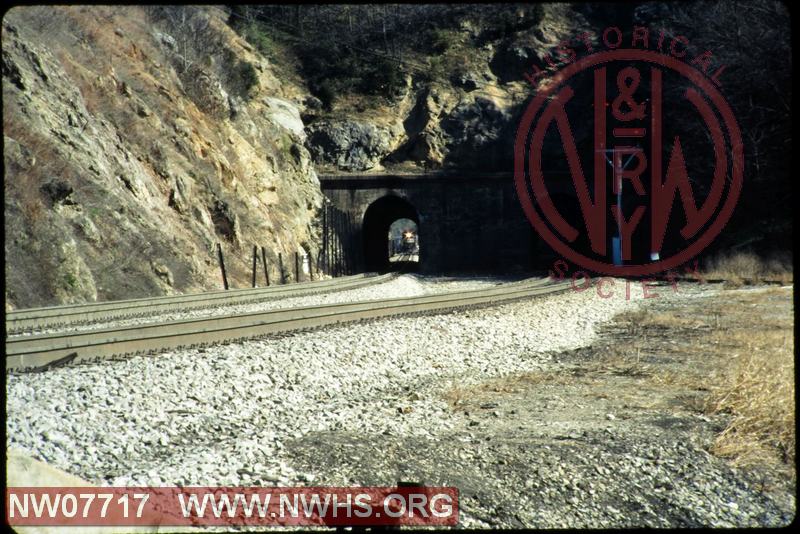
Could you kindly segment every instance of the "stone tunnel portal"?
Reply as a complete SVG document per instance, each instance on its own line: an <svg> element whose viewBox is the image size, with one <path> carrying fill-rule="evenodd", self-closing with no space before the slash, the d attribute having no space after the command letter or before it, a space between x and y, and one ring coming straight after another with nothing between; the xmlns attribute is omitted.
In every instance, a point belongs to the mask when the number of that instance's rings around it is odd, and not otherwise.
<svg viewBox="0 0 800 534"><path fill-rule="evenodd" d="M390 195L379 198L368 207L364 215L362 229L365 267L367 271L385 272L391 269L388 251L388 236L391 224L400 219L407 219L413 221L417 228L417 235L421 232L419 214L414 206L406 200L398 196Z"/></svg>

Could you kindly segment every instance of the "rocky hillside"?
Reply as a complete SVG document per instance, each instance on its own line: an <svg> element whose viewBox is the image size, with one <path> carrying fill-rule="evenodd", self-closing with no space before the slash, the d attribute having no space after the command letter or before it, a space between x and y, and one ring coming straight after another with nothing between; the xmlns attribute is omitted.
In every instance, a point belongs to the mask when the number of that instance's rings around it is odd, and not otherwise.
<svg viewBox="0 0 800 534"><path fill-rule="evenodd" d="M308 145L318 169L337 172L413 171L447 169L510 172L513 167L513 144L522 111L533 92L524 74L532 72L532 65L545 66L548 53L559 57L559 43L566 42L582 55L586 47L579 36L588 33L594 50L604 49L600 36L606 27L621 27L624 43L631 43L633 27L645 27L688 42L686 59L711 53L716 66L724 66L720 82L724 96L733 110L744 138L745 189L724 232L704 253L709 256L731 250L750 250L762 256L783 255L791 246L791 49L788 10L776 0L760 0L753 2L690 2L499 4L319 6L312 10L299 10L289 6L253 6L232 12L231 23L254 43L280 60L284 55L274 42L282 40L296 56L286 64L298 65L313 94L320 99L303 116L309 134ZM700 176L710 176L706 133L694 123L694 113L673 112L664 127L682 138L683 155ZM549 165L565 165L560 140L553 136L544 147ZM591 143L592 122L589 117L571 123L577 142ZM578 99L590 98L594 91L589 77L573 81ZM677 81L670 96L679 106L686 86ZM698 199L708 194L708 184L696 179Z"/></svg>
<svg viewBox="0 0 800 534"><path fill-rule="evenodd" d="M511 166L514 134L523 105L531 95L530 84L523 78L533 62L541 63L542 56L560 42L588 28L584 16L567 4L549 4L538 6L522 5L429 7L422 11L406 5L407 13L397 15L409 28L397 28L395 38L405 49L399 53L401 67L394 85L374 94L364 91L333 95L326 104L310 108L304 117L308 124L310 152L319 168L337 172L378 172L386 169L405 170L433 170L445 168L507 170ZM327 85L316 92L328 97Z"/></svg>
<svg viewBox="0 0 800 534"><path fill-rule="evenodd" d="M307 92L275 71L275 67L227 25L225 15L214 9L115 7L21 7L11 10L2 21L2 53L5 189L6 309L221 288L215 245L221 242L232 286L248 285L252 244L263 245L275 270L279 251L286 257L304 249L316 254L319 229L315 226L322 197L310 158L300 117Z"/></svg>
<svg viewBox="0 0 800 534"><path fill-rule="evenodd" d="M415 172L445 169L509 172L513 167L513 144L519 117L533 91L524 75L564 41L588 31L594 34L611 25L622 27L628 40L634 25L646 25L688 37L694 54L709 48L726 68L722 87L744 131L747 190L718 245L724 248L787 249L791 240L790 135L791 56L787 10L774 0L745 3L544 4L396 5L287 5L175 7L24 7L12 9L3 20L2 60L4 136L7 306L24 307L218 288L222 285L214 250L221 242L233 286L248 285L252 244L266 246L275 277L278 253L316 252L319 246L319 209L323 200L315 172ZM592 129L589 120L574 125L579 139ZM558 142L551 160L561 158Z"/></svg>

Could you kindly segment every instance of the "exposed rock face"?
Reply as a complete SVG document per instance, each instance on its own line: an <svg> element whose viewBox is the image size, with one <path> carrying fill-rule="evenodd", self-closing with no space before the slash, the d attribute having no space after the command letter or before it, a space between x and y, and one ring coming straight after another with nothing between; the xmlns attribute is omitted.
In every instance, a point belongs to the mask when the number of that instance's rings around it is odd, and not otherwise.
<svg viewBox="0 0 800 534"><path fill-rule="evenodd" d="M464 102L455 107L441 122L441 127L447 136L446 144L451 162L465 161L473 167L483 167L488 163L489 168L497 165L497 158L488 156L492 156L497 144L503 142L510 144L510 138L504 135L510 124L512 115L494 100L478 96L471 102ZM481 154L483 161L477 160L474 154Z"/></svg>
<svg viewBox="0 0 800 534"><path fill-rule="evenodd" d="M421 94L411 112L404 122L407 137L406 154L402 155L416 162L426 162L434 166L441 166L444 162L445 150L443 133L439 127L440 116L445 109L447 99L437 89L430 89Z"/></svg>
<svg viewBox="0 0 800 534"><path fill-rule="evenodd" d="M543 64L544 56L555 48L563 40L574 39L576 35L591 29L581 14L575 11L573 6L566 4L549 4L542 7L543 18L532 31L521 32L499 42L489 62L489 67L491 71L501 82L506 83L524 80L524 73L529 72L532 63Z"/></svg>
<svg viewBox="0 0 800 534"><path fill-rule="evenodd" d="M448 77L425 75L409 81L407 92L392 105L379 106L369 111L353 109L346 103L334 110L335 118L321 117L308 126L309 135L307 144L316 162L332 171L372 171L398 164L403 167L482 169L494 171L509 170L513 164L513 146L516 128L524 104L532 91L524 76L534 60L538 62L562 40L588 28L584 18L567 4L542 5L541 18L532 28L484 36L485 29L464 21L450 40L459 43L466 58L463 63L453 65Z"/></svg>
<svg viewBox="0 0 800 534"><path fill-rule="evenodd" d="M252 243L265 246L271 260L281 251L286 257L303 248L317 252L316 214L322 198L307 148L300 114L307 92L277 78L266 61L228 27L214 8L185 8L189 17L169 19L169 7L155 16L155 8L117 7L19 7L3 18L2 53L5 182L6 307L25 307L221 288L215 244L222 243L229 277L234 287L248 286Z"/></svg>
<svg viewBox="0 0 800 534"><path fill-rule="evenodd" d="M403 130L396 126L392 128L379 127L371 123L352 120L323 120L311 124L308 128L309 135L308 146L316 162L335 165L339 170L354 171L361 171L373 169L380 167L380 163L390 152L397 143L397 138Z"/></svg>
<svg viewBox="0 0 800 534"><path fill-rule="evenodd" d="M298 140L305 141L306 137L305 127L301 118L298 108L290 102L273 97L267 97L263 100L266 107L266 118L278 126L291 132Z"/></svg>
<svg viewBox="0 0 800 534"><path fill-rule="evenodd" d="M406 72L405 88L367 104L350 94L337 109L330 110L296 82L298 76L272 65L227 25L225 11L212 7L28 7L13 9L3 20L2 72L3 76L7 303L20 307L218 288L222 285L214 247L220 241L233 287L248 285L252 244L265 245L271 265L297 251L317 252L318 242L317 214L322 198L314 167L326 172L380 172L396 166L412 170L449 168L496 171L510 170L516 124L532 89L522 75L533 61L586 25L582 15L566 4L543 5L541 18L523 31L495 31L467 21L450 31L455 55L428 58L431 72Z"/></svg>

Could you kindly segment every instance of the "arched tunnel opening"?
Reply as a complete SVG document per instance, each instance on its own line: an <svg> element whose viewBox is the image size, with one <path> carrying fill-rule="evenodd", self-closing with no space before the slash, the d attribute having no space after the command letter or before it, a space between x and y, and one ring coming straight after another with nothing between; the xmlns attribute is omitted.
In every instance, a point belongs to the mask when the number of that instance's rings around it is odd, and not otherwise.
<svg viewBox="0 0 800 534"><path fill-rule="evenodd" d="M373 202L365 212L363 223L363 238L365 267L367 271L385 272L392 270L416 270L420 264L421 256L419 246L419 217L416 209L406 200L396 196L385 196Z"/></svg>

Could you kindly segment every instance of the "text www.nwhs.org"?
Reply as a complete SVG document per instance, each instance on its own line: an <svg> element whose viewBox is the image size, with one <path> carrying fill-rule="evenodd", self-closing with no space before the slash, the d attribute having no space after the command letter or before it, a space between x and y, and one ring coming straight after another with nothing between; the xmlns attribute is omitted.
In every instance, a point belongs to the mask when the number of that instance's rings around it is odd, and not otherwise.
<svg viewBox="0 0 800 534"><path fill-rule="evenodd" d="M430 517L445 518L453 515L453 499L447 494L432 495L429 502L427 494L413 494L406 496L393 493L388 495L381 500L380 509L376 510L372 501L373 496L367 493L345 494L344 500L337 494L297 494L291 495L279 494L278 513L269 511L272 494L252 494L248 496L240 493L234 494L232 500L227 493L218 495L204 493L201 498L197 494L178 495L184 517L205 517L209 510L214 517L235 517L240 507L247 517L257 516L263 519L269 513L271 517L298 518L302 515L307 518L322 517L331 517L360 518L379 517L383 514L390 518L415 517L426 518Z"/></svg>
<svg viewBox="0 0 800 534"><path fill-rule="evenodd" d="M458 493L456 488L406 487L394 488L224 488L8 488L6 494L7 522L12 525L265 525L273 524L292 525L456 525L458 521Z"/></svg>

